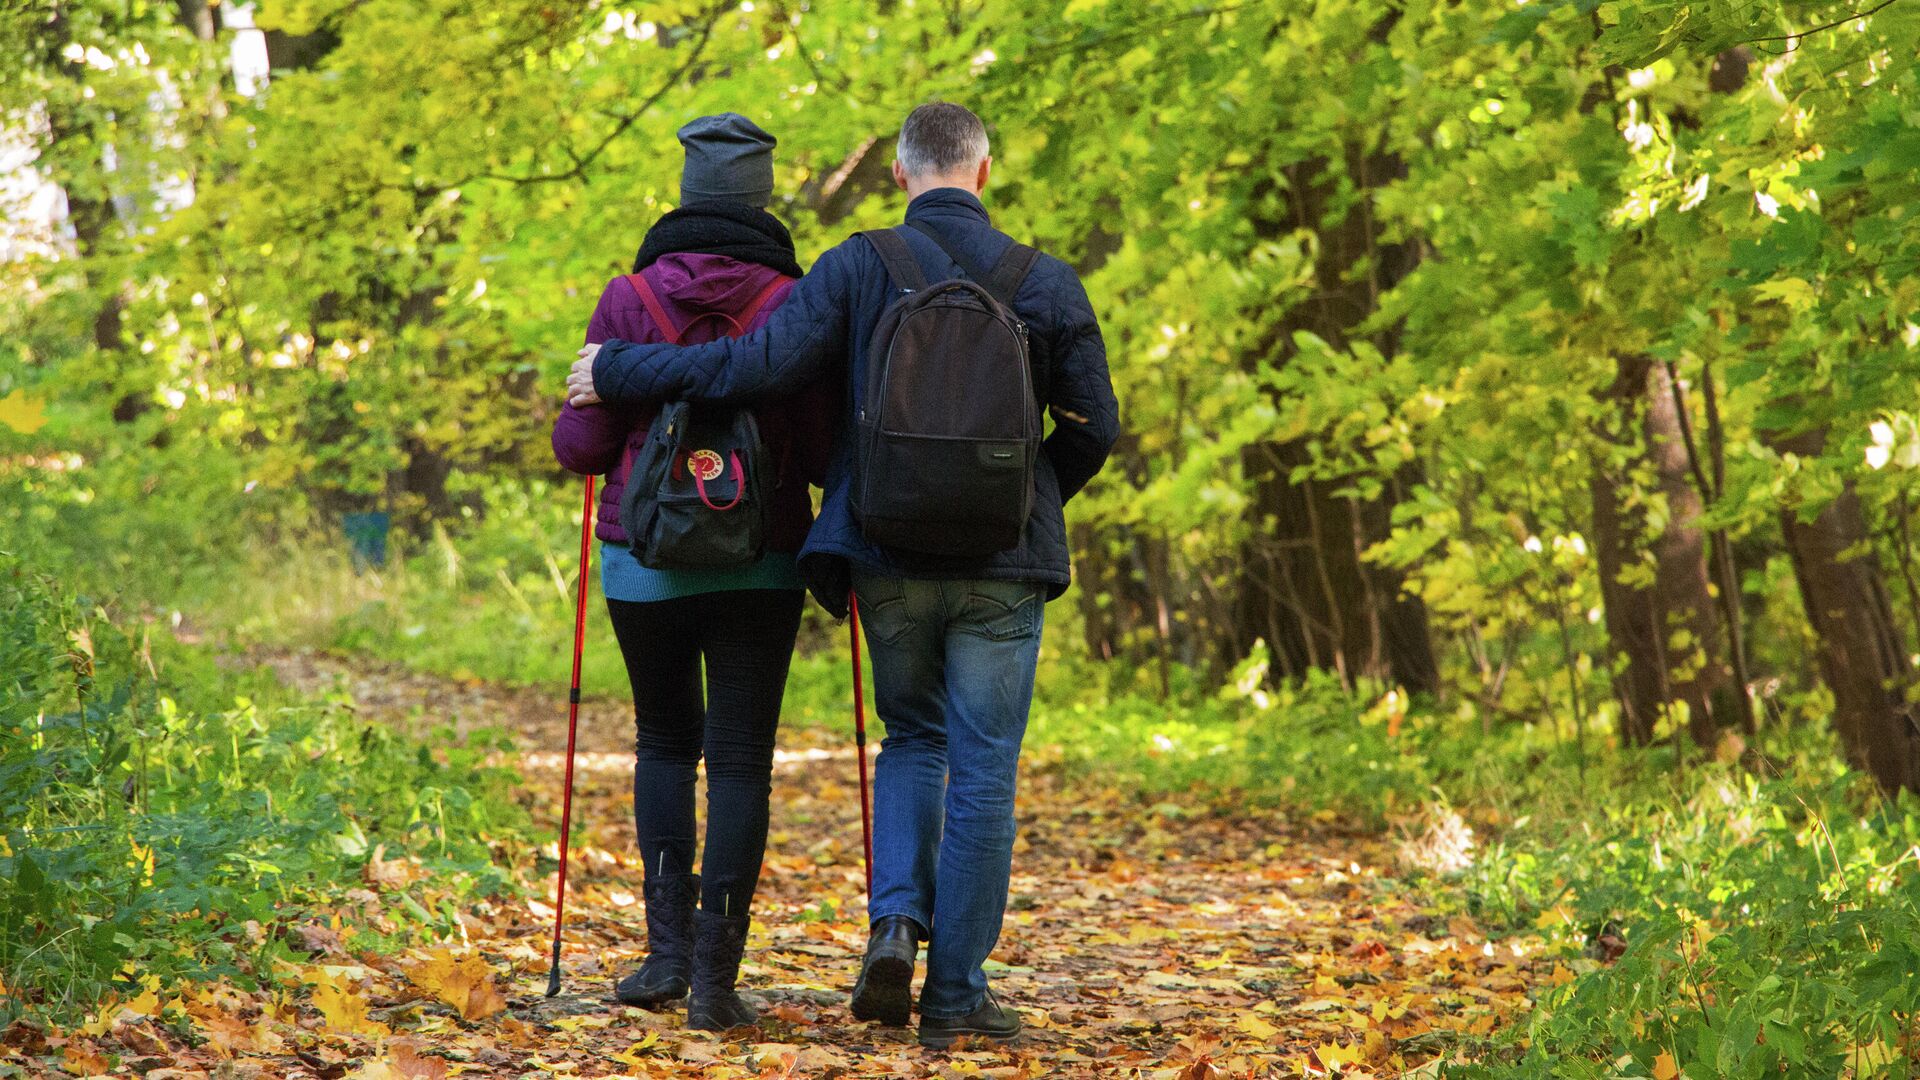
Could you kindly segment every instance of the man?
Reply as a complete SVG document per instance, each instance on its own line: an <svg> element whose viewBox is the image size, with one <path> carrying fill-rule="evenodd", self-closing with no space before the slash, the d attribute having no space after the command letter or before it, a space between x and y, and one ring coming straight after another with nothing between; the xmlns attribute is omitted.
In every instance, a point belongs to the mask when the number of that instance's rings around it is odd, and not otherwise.
<svg viewBox="0 0 1920 1080"><path fill-rule="evenodd" d="M912 976L920 939L929 943L918 1036L923 1045L944 1049L962 1036L1004 1041L1019 1034L1020 1020L991 994L982 966L1000 935L1010 877L1017 763L1031 702L1045 604L1071 583L1063 505L1099 471L1118 435L1118 413L1097 321L1076 274L1058 259L1040 256L1011 295L1013 313L1026 325L1037 394L1055 423L1036 461L1033 506L1017 547L983 558L926 557L869 543L853 513L851 425L837 435L819 516L802 551L801 568L815 594L835 615L845 615L850 584L860 605L872 659L876 707L888 731L876 765L874 878L870 940L851 1003L855 1017L903 1025L909 1020ZM843 378L849 417L861 415L871 339L885 309L903 294L871 240L856 236L826 253L759 332L695 347L647 346L615 341L584 349L568 381L573 402L648 400L745 401L790 390L826 373ZM928 282L966 276L961 266L996 267L1015 242L993 228L979 197L992 171L986 129L974 114L959 105L935 102L914 110L901 129L893 177L911 198L901 235Z"/></svg>

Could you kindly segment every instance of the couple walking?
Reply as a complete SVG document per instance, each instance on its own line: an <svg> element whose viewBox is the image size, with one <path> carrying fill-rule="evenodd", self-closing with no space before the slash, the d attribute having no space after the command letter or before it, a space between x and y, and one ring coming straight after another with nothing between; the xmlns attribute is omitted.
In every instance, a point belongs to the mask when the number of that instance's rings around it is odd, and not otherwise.
<svg viewBox="0 0 1920 1080"><path fill-rule="evenodd" d="M979 196L991 175L987 130L972 112L951 103L918 107L901 128L893 177L910 197L903 228L847 239L802 274L787 229L765 209L772 197L774 138L738 114L700 118L683 128L682 204L648 231L631 275L609 281L593 316L552 441L568 470L608 476L597 521L608 610L632 681L636 721L635 818L644 865L649 956L616 987L622 1002L661 1006L687 995L690 1026L723 1030L758 1018L734 990L767 835L774 736L806 588L838 617L857 599L871 657L876 709L887 730L876 767L870 937L850 1002L857 1019L907 1025L920 942L927 944L918 1033L923 1045L943 1049L962 1036L1006 1041L1020 1031L1019 1015L994 999L982 967L1000 934L1010 877L1017 764L1032 697L1045 604L1070 584L1063 506L1101 468L1117 436L1117 410L1098 324L1074 271L994 230ZM954 313L900 317L908 302L947 303L926 282L977 281L1022 338L1034 402L1054 423L1028 460L1021 523L989 554L930 554L923 545L882 542L872 483L856 491L859 473L880 476L860 443L869 411L900 407L881 378L906 350L946 356L981 343L915 341L907 326L937 327ZM665 402L750 406L769 459L763 555L735 567L688 570L645 566L621 521L622 496ZM709 785L703 871L695 875L695 770L704 757ZM909 484L937 496L972 460L921 473ZM952 408L966 410L980 387L952 386ZM979 455L982 465L1000 469L1013 450ZM817 521L808 485L824 489Z"/></svg>

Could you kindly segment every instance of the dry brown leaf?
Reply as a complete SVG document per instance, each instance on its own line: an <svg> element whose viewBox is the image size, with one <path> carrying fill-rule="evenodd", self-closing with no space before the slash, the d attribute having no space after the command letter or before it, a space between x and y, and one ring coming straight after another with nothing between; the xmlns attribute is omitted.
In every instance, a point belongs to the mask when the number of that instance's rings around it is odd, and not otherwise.
<svg viewBox="0 0 1920 1080"><path fill-rule="evenodd" d="M415 1044L407 1040L396 1040L388 1044L388 1062L405 1080L446 1080L449 1074L448 1062L439 1057L420 1054Z"/></svg>
<svg viewBox="0 0 1920 1080"><path fill-rule="evenodd" d="M108 1059L89 1042L77 1041L65 1046L62 1056L62 1068L73 1075L92 1077L106 1074L112 1067Z"/></svg>
<svg viewBox="0 0 1920 1080"><path fill-rule="evenodd" d="M405 857L389 861L384 858L384 844L378 844L372 851L363 872L363 878L369 885L403 888L424 876L425 871L416 861Z"/></svg>
<svg viewBox="0 0 1920 1080"><path fill-rule="evenodd" d="M170 1054L170 1048L148 1025L143 1019L117 1021L112 1028L112 1035L124 1046L136 1053L156 1056Z"/></svg>

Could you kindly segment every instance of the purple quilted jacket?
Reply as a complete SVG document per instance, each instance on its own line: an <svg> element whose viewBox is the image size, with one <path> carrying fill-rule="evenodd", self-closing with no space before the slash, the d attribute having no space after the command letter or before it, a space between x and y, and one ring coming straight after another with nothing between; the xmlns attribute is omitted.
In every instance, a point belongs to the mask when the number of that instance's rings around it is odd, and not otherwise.
<svg viewBox="0 0 1920 1080"><path fill-rule="evenodd" d="M838 400L827 383L816 384L791 397L755 409L769 453L778 460L778 476L770 509L768 550L782 552L799 552L812 521L812 502L807 485L822 485L838 412ZM733 331L727 319L701 316L719 312L737 320L780 274L771 268L718 255L698 253L666 254L642 271L669 318L684 334L683 343L710 341ZM551 442L559 464L574 473L607 477L599 500L595 536L604 541L625 545L629 539L619 523L619 506L635 453L644 445L658 402L634 407L606 404L578 408L566 404L555 422ZM593 345L611 339L652 343L667 341L630 282L621 276L607 283L587 328L586 342ZM791 282L776 287L744 331L758 329L791 292Z"/></svg>

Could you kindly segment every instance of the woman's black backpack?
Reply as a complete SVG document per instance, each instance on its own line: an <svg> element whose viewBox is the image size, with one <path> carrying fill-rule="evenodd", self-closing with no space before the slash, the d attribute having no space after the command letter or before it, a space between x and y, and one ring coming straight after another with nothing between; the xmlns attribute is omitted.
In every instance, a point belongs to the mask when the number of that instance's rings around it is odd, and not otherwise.
<svg viewBox="0 0 1920 1080"><path fill-rule="evenodd" d="M636 454L620 504L620 519L636 559L649 568L668 570L715 569L748 565L763 555L769 516L769 480L772 464L753 413L745 408L675 402L665 405L652 422L644 447ZM628 277L667 342L681 345L690 327L675 328L644 279L638 273ZM738 336L787 277L770 283L739 321L719 312L708 312L733 324L731 336Z"/></svg>
<svg viewBox="0 0 1920 1080"><path fill-rule="evenodd" d="M853 507L865 538L886 547L934 555L984 557L1019 546L1032 508L1042 426L1025 325L1013 314L1011 301L1039 253L1016 242L992 269L977 273L929 228L911 222L972 276L930 283L898 230L862 232L875 247L901 295L884 310L872 341L854 446Z"/></svg>

